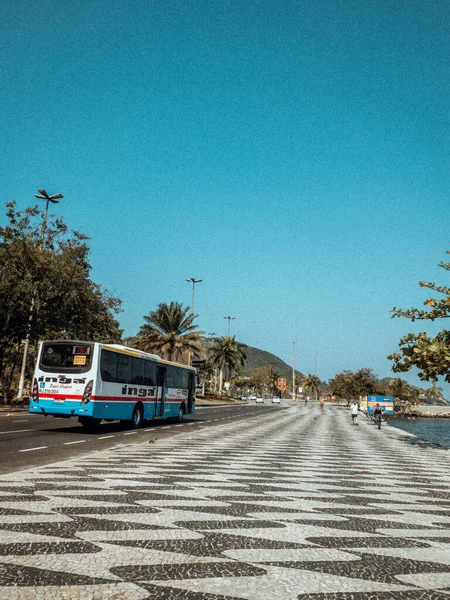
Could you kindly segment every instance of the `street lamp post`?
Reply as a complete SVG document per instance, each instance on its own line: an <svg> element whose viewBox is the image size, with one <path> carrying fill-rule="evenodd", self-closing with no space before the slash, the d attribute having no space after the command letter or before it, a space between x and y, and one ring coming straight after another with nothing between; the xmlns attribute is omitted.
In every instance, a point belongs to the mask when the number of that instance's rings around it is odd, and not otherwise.
<svg viewBox="0 0 450 600"><path fill-rule="evenodd" d="M231 316L223 316L225 317L223 318L228 320L228 337L230 337L230 321L235 319L235 317Z"/></svg>
<svg viewBox="0 0 450 600"><path fill-rule="evenodd" d="M215 368L214 371L213 375L214 393L216 393L217 389L217 368ZM208 332L208 335L212 337L211 338L216 335L216 332Z"/></svg>
<svg viewBox="0 0 450 600"><path fill-rule="evenodd" d="M315 365L315 375L317 378L317 352L314 353ZM317 403L317 388L315 391L315 399Z"/></svg>
<svg viewBox="0 0 450 600"><path fill-rule="evenodd" d="M38 188L39 194L33 194L37 198L46 200L46 206L43 217L42 231L41 242L41 246L43 247L45 239L46 228L48 212L49 203L55 203L53 204L59 203L59 199L63 198L63 195L59 193L51 196L50 197L44 188Z"/></svg>
<svg viewBox="0 0 450 600"><path fill-rule="evenodd" d="M192 277L186 279L187 282L191 282L192 284L192 298L191 309L192 315L194 315L194 311L195 291L195 284L204 281L201 279L196 279Z"/></svg>
<svg viewBox="0 0 450 600"><path fill-rule="evenodd" d="M292 365L292 396L294 401L296 401L296 391L295 384L296 386L295 369L295 344L296 342L294 340L293 344Z"/></svg>
<svg viewBox="0 0 450 600"><path fill-rule="evenodd" d="M186 281L192 283L192 293L191 312L193 318L194 316L194 311L195 291L195 284L204 281L201 279L196 279L193 277L189 278L186 278ZM193 353L189 352L188 359L188 364L191 365L192 359L192 354Z"/></svg>
<svg viewBox="0 0 450 600"><path fill-rule="evenodd" d="M30 340L31 328L35 304L35 294L33 291L31 302L27 330L24 347L18 391L17 395L18 399L22 399L25 377L26 366ZM44 245L49 203L59 203L59 199L63 198L63 195L59 193L51 196L42 188L38 188L39 194L34 194L36 198L43 199L46 201L46 207L43 214L43 218L41 240L41 249Z"/></svg>

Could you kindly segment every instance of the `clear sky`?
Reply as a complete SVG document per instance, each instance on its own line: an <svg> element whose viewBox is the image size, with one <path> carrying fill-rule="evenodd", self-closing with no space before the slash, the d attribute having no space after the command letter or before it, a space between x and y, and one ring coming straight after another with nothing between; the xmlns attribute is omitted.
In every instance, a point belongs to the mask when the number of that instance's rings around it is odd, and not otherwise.
<svg viewBox="0 0 450 600"><path fill-rule="evenodd" d="M56 210L63 213L70 226L91 235L93 278L124 301L120 322L128 336L137 332L147 314L163 302L178 301L191 305L191 289L185 277L204 279L196 288L195 305L202 331L227 334L226 314L235 317L230 330L242 342L273 352L290 364L295 340L297 369L313 373L316 352L319 377L327 379L344 369L373 368L379 376L391 376L387 354L395 350L403 333L432 329L389 318L392 307L418 306L428 295L416 285L422 279L448 284L448 274L437 266L449 248L449 147L450 3L446 0L263 0L257 2L246 0L71 0L5 0L1 3L0 72L2 122L0 171L3 202L16 199L20 208L32 203L37 187L66 196ZM404 377L418 385L418 378L411 374Z"/></svg>

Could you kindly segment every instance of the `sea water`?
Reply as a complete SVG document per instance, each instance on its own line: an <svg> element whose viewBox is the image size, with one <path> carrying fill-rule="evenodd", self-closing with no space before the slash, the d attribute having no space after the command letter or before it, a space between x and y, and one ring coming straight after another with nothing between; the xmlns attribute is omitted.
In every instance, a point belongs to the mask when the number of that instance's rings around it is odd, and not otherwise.
<svg viewBox="0 0 450 600"><path fill-rule="evenodd" d="M403 418L391 418L389 421L389 425L400 428L413 434L419 438L438 444L446 448L450 448L450 418L416 418L415 421Z"/></svg>

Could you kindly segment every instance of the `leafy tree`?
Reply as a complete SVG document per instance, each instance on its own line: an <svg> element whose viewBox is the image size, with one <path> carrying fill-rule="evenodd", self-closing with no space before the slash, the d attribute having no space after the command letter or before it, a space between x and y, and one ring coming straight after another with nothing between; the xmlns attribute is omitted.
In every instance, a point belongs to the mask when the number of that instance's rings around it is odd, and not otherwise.
<svg viewBox="0 0 450 600"><path fill-rule="evenodd" d="M386 391L383 385L371 369L364 368L354 372L347 370L338 374L329 381L330 391L331 394L346 400L349 405L354 400L358 401L361 396L372 395L384 395Z"/></svg>
<svg viewBox="0 0 450 600"><path fill-rule="evenodd" d="M399 343L400 352L391 354L387 357L394 362L393 371L398 372L406 372L415 366L419 371L419 378L425 381L438 381L438 376L443 376L446 382L450 382L450 331L444 329L433 337L424 332L416 334L410 333L403 337ZM418 286L429 289L438 294L436 298L432 297L424 300L425 309L411 308L406 310L394 308L392 312L392 318L404 317L412 321L433 321L450 317L450 288L446 286L439 286L432 282L421 281ZM442 262L438 265L445 270L450 272L450 262Z"/></svg>
<svg viewBox="0 0 450 600"><path fill-rule="evenodd" d="M260 393L262 393L264 388L270 386L270 380L271 368L267 366L260 366L252 369L249 375L250 379L251 385L254 388Z"/></svg>
<svg viewBox="0 0 450 600"><path fill-rule="evenodd" d="M320 394L321 384L320 378L315 375L309 374L305 375L301 381L303 387L310 391L311 393L316 395Z"/></svg>
<svg viewBox="0 0 450 600"><path fill-rule="evenodd" d="M234 389L238 395L239 395L243 394L245 389L248 388L248 378L243 378L242 376L237 374L233 377L231 382Z"/></svg>
<svg viewBox="0 0 450 600"><path fill-rule="evenodd" d="M270 369L268 377L268 382L269 388L273 394L277 394L279 390L278 389L278 384L279 374L276 372L271 368Z"/></svg>
<svg viewBox="0 0 450 600"><path fill-rule="evenodd" d="M212 365L219 369L219 393L222 393L223 378L224 370L227 370L228 378L231 379L233 373L239 366L243 366L245 363L246 356L243 350L244 345L236 341L235 336L224 336L224 337L216 339L210 351L209 359Z"/></svg>
<svg viewBox="0 0 450 600"><path fill-rule="evenodd" d="M201 356L203 351L201 345L201 336L204 332L196 331L197 327L194 323L196 316L189 312L191 307L183 307L182 303L176 302L161 303L155 311L144 317L146 323L142 325L136 337L131 339L129 343L142 350L159 354L168 360L182 361L190 352L195 356Z"/></svg>
<svg viewBox="0 0 450 600"><path fill-rule="evenodd" d="M29 336L31 349L35 351L38 339L70 338L117 342L121 340L121 330L114 316L120 309L120 300L111 296L90 279L89 248L86 242L88 238L79 232L70 232L62 217L47 223L44 232L43 225L44 212L36 206L17 211L15 202L8 202L6 206L7 225L0 227L0 384L7 397L12 394L18 372L22 350L22 340ZM33 364L30 355L26 375L30 377Z"/></svg>

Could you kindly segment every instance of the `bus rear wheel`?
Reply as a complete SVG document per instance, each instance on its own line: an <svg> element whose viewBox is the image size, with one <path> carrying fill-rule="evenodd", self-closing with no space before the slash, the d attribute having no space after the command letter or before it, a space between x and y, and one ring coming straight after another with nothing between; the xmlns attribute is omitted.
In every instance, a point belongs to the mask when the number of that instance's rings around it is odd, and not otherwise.
<svg viewBox="0 0 450 600"><path fill-rule="evenodd" d="M133 429L137 429L141 427L143 423L143 409L141 404L137 404L134 409L133 412L131 423L132 423L132 427Z"/></svg>

